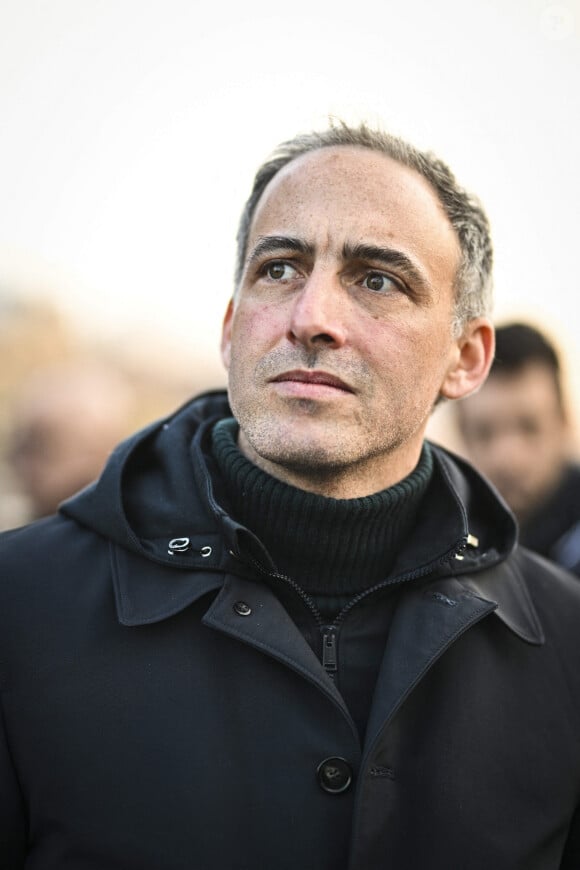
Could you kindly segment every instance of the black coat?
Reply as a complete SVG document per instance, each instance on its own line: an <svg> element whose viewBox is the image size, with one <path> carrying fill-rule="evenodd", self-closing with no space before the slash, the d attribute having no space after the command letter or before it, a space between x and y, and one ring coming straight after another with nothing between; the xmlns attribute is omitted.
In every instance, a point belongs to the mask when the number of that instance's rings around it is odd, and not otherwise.
<svg viewBox="0 0 580 870"><path fill-rule="evenodd" d="M99 483L68 503L61 515L0 536L0 867L5 870L410 870L578 870L580 861L580 593L578 580L515 545L513 519L494 493L470 467L435 447L436 478L414 532L387 583L399 592L363 746L339 692L274 592L243 560L252 538L221 509L204 443L207 421L227 411L223 397L209 394L162 425L155 425L118 448ZM360 622L380 613L380 595L353 609L340 630L343 648L354 642ZM175 538L189 538L189 549L175 553ZM457 558L469 532L477 538Z"/></svg>

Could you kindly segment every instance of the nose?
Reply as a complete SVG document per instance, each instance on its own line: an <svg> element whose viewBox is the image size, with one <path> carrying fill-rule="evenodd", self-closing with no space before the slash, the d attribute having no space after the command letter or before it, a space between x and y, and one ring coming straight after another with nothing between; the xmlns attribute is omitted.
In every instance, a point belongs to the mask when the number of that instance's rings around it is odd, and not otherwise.
<svg viewBox="0 0 580 870"><path fill-rule="evenodd" d="M293 301L289 327L288 337L291 342L311 347L315 346L340 347L346 342L346 302L342 286L338 276L332 275L328 270L314 268L300 292Z"/></svg>

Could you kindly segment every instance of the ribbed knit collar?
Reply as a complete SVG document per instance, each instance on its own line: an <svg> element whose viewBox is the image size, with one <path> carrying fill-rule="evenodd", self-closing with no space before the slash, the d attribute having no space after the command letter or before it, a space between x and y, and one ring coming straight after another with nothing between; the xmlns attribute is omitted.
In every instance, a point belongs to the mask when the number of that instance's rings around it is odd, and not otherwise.
<svg viewBox="0 0 580 870"><path fill-rule="evenodd" d="M425 444L418 464L412 473L392 487L365 497L341 500L313 494L284 483L264 472L246 458L237 447L238 424L232 417L216 424L212 434L212 452L223 479L233 517L255 534L266 548L278 571L293 578L310 594L350 595L362 591L387 577L397 552L411 526L432 474L433 462L429 445Z"/></svg>

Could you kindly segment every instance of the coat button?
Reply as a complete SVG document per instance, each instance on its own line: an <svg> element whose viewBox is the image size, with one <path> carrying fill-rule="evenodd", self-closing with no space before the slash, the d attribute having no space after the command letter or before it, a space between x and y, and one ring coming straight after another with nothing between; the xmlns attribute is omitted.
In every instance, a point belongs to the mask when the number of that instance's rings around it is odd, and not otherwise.
<svg viewBox="0 0 580 870"><path fill-rule="evenodd" d="M321 762L318 766L317 771L317 777L320 787L329 794L339 794L345 792L351 785L353 778L352 770L349 764L345 759L338 757L329 757Z"/></svg>
<svg viewBox="0 0 580 870"><path fill-rule="evenodd" d="M233 608L235 613L240 616L248 616L252 613L252 609L247 603L242 601L239 601L234 604Z"/></svg>

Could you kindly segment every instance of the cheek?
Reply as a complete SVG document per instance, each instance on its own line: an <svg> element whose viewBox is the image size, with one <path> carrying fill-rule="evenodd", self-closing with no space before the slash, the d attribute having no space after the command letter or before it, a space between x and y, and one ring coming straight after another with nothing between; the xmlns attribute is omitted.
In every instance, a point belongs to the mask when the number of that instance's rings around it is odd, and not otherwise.
<svg viewBox="0 0 580 870"><path fill-rule="evenodd" d="M258 357L266 349L274 344L285 334L284 321L280 313L274 306L264 305L245 305L240 307L234 316L232 332L232 356L238 347L245 357Z"/></svg>
<svg viewBox="0 0 580 870"><path fill-rule="evenodd" d="M440 381L449 364L451 346L449 330L445 330L441 327L434 328L428 323L410 324L408 320L393 320L379 329L367 329L361 339L364 344L368 356L374 358L378 367L401 372L401 376L407 380L412 376L416 381L429 382Z"/></svg>

